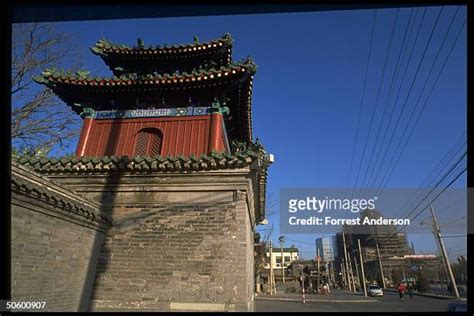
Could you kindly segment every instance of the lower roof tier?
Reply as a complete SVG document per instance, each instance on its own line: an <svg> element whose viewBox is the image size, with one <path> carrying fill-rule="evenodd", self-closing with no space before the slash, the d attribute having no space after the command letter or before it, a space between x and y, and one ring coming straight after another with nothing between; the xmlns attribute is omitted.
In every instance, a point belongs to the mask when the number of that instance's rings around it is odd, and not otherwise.
<svg viewBox="0 0 474 316"><path fill-rule="evenodd" d="M211 171L247 168L254 170L254 176L256 187L255 201L259 216L258 221L264 220L265 214L266 190L267 176L267 168L272 163L266 151L260 146L255 146L246 150L232 153L221 153L213 152L208 155L192 156L188 157L182 156L160 156L146 157L138 156L130 157L124 156L120 157L114 156L90 157L37 158L33 157L12 157L18 164L45 175L64 174L92 174L97 175L104 174L108 175L125 173L134 174L172 173L177 174L190 174Z"/></svg>

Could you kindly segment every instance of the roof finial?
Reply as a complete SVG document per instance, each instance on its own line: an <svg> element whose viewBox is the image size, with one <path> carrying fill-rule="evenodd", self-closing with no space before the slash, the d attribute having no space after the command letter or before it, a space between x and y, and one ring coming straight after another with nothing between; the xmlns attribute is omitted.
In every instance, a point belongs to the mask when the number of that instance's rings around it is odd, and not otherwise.
<svg viewBox="0 0 474 316"><path fill-rule="evenodd" d="M194 44L199 44L199 39L197 35L195 35L193 36L194 42Z"/></svg>
<svg viewBox="0 0 474 316"><path fill-rule="evenodd" d="M247 57L245 61L245 63L250 63L248 64L254 63L254 62L250 55L247 55Z"/></svg>
<svg viewBox="0 0 474 316"><path fill-rule="evenodd" d="M143 48L144 47L144 43L143 39L139 38L137 40L138 46L139 48Z"/></svg>

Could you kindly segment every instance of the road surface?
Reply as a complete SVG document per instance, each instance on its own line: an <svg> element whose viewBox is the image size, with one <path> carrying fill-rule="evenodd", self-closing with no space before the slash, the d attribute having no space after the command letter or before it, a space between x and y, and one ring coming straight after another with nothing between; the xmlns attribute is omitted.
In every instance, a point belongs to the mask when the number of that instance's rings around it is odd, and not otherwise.
<svg viewBox="0 0 474 316"><path fill-rule="evenodd" d="M294 294L264 295L260 295L256 297L256 312L263 312L283 311L291 312L295 311L302 312L360 312L369 311L373 312L410 311L416 312L439 311L446 311L449 304L455 300L443 299L419 296L415 296L411 299L406 296L405 301L401 301L397 293L389 292L385 292L384 297L370 297L366 298L360 294L355 294L343 291L334 291L328 295L306 295L306 304L301 303L301 295Z"/></svg>

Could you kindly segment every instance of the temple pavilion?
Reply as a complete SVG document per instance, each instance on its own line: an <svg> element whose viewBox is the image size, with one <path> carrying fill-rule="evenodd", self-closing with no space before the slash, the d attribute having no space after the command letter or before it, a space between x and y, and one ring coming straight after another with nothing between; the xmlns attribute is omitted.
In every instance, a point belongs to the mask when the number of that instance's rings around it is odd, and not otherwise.
<svg viewBox="0 0 474 316"><path fill-rule="evenodd" d="M233 40L227 32L219 38L204 42L195 37L192 43L180 45L147 46L141 38L134 46L115 44L107 40L99 40L90 49L112 70L109 77L94 77L87 71L76 72L47 69L33 79L49 88L84 120L75 157L50 158L22 157L15 162L19 168L27 168L82 199L89 200L99 214L110 216L112 227L96 232L91 244L71 243L67 247L87 249L88 267L76 268L61 256L50 257L52 263L62 266L68 275L75 276L82 291L70 290L81 297L71 297L67 311L253 311L255 307L255 266L254 237L257 225L264 220L267 170L273 161L273 155L267 153L252 132L252 83L257 67L250 57L237 62L232 59ZM48 203L70 215L73 222L76 209L50 199ZM55 284L36 284L34 288L45 289L34 296L42 297L61 284ZM61 306L50 305L50 311L61 311ZM84 236L77 228L71 228L73 233Z"/></svg>

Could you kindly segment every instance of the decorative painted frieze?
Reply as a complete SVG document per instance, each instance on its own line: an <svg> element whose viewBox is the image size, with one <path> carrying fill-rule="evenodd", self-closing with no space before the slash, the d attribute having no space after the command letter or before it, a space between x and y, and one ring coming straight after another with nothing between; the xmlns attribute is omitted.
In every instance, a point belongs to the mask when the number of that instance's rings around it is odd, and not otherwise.
<svg viewBox="0 0 474 316"><path fill-rule="evenodd" d="M149 109L122 110L95 111L95 119L104 119L127 118L159 117L187 116L197 116L206 115L211 113L211 107L184 107L182 108L171 108Z"/></svg>

